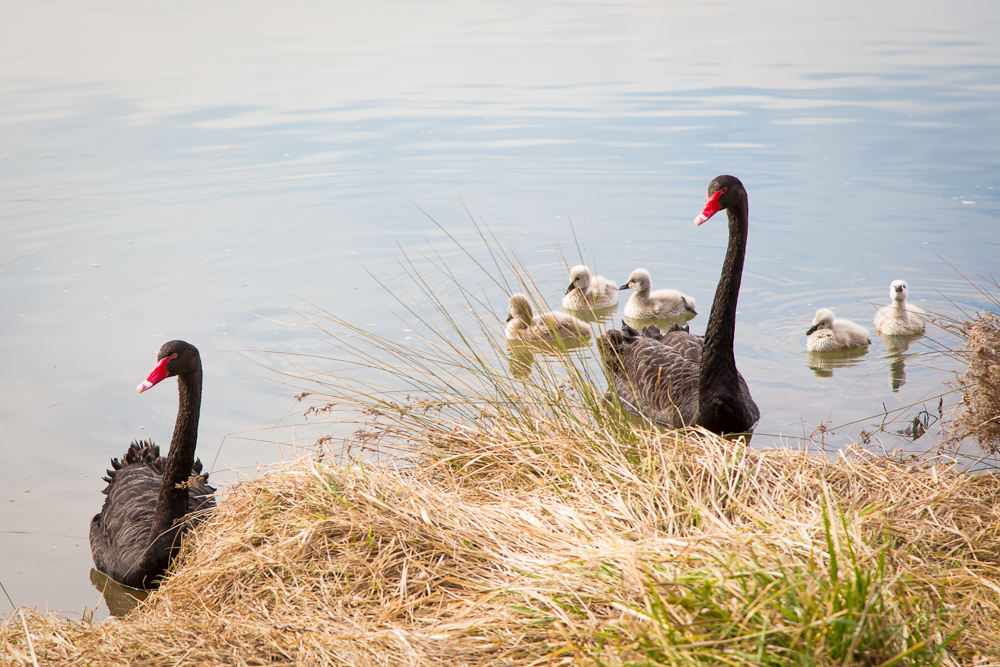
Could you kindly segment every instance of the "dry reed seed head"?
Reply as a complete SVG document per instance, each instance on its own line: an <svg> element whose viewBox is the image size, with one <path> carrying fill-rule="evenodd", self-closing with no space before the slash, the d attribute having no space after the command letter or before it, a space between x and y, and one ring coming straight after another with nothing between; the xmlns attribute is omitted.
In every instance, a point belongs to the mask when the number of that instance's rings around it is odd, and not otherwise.
<svg viewBox="0 0 1000 667"><path fill-rule="evenodd" d="M957 384L962 396L963 411L950 423L951 440L957 441L967 438L975 438L983 450L988 453L1000 453L1000 321L992 312L979 313L971 322L963 323L959 333L966 342L960 353L967 360L968 369L959 376Z"/></svg>

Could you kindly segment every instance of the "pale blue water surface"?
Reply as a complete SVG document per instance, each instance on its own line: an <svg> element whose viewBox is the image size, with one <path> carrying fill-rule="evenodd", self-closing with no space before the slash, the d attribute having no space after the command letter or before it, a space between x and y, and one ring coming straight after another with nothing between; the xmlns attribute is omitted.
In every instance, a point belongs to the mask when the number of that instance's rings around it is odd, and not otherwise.
<svg viewBox="0 0 1000 667"><path fill-rule="evenodd" d="M1000 123L1000 7L996 2L680 3L498 2L208 2L17 3L0 24L0 416L0 578L15 604L76 614L101 603L89 580L88 523L103 501L101 474L134 437L168 443L177 404L172 382L140 396L133 389L150 371L161 343L179 337L198 345L206 367L199 453L219 483L229 484L312 443L323 430L302 423L301 406L269 370L282 362L260 351L324 351L308 330L288 326L312 303L399 341L410 335L373 277L384 278L407 247L418 264L432 245L461 279L505 315L506 294L450 243L423 211L468 243L472 236L456 210L465 207L522 258L554 308L576 253L572 230L597 271L620 283L639 265L652 271L654 285L682 289L701 306L691 331L703 332L727 242L724 217L694 228L708 182L721 172L740 176L749 191L751 224L737 330L737 361L763 413L754 446L789 445L829 421L828 449L834 452L879 425L884 411L935 410L956 362L930 352L950 340L934 328L893 365L880 338L854 364L815 373L807 361L804 332L817 308L826 306L869 327L894 278L908 280L912 303L952 315L987 305L964 278L1000 277L997 129ZM915 442L882 432L872 447L932 450L942 437L935 428Z"/></svg>

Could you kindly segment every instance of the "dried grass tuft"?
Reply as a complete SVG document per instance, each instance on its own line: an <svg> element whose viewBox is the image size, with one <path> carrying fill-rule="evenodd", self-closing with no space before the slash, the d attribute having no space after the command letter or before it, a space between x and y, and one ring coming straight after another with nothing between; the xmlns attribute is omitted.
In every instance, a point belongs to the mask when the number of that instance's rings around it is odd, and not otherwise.
<svg viewBox="0 0 1000 667"><path fill-rule="evenodd" d="M964 341L964 346L958 353L966 359L969 368L958 377L957 385L962 395L962 410L950 424L951 438L956 441L966 438L975 438L986 453L1000 453L1000 320L992 312L978 313L971 322L962 322L952 328Z"/></svg>

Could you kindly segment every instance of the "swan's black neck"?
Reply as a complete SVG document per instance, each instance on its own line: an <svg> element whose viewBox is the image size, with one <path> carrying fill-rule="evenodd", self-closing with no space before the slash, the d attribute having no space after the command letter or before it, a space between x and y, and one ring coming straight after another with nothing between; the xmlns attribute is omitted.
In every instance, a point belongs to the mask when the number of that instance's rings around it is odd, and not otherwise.
<svg viewBox="0 0 1000 667"><path fill-rule="evenodd" d="M729 223L729 240L720 280L718 284L706 331L701 353L699 385L699 411L698 424L716 433L740 431L744 428L733 428L726 407L739 404L740 390L737 369L733 349L735 334L736 313L747 240L748 220L748 202L745 194L737 202L726 207Z"/></svg>
<svg viewBox="0 0 1000 667"><path fill-rule="evenodd" d="M189 492L185 482L189 479L194 462L200 413L202 386L202 371L199 366L195 371L178 376L179 407L169 451L165 466L150 535L150 543L162 548L151 551L168 553L176 536L172 528L175 520L187 514Z"/></svg>

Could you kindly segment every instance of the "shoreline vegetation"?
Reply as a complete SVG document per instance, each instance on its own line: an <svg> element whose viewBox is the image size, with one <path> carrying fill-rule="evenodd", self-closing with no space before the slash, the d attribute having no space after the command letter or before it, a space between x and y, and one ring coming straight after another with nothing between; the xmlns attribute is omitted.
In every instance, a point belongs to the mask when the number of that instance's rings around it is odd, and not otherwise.
<svg viewBox="0 0 1000 667"><path fill-rule="evenodd" d="M963 473L952 463L916 462L849 447L832 458L788 449L756 450L699 429L664 431L628 416L604 395L605 380L571 353L538 347L545 361L525 374L506 369L506 348L492 321L459 327L449 308L501 313L468 292L440 289L439 283L413 274L429 311L417 310L402 287L392 291L417 322L416 345L393 342L321 311L307 319L335 350L331 356L288 357L299 366L288 373L307 414L359 423L342 450L380 453L388 465L357 458L338 461L324 437L314 454L237 485L191 534L161 588L125 617L98 624L18 609L0 627L0 662L13 665L510 665L997 665L1000 656L1000 475ZM538 296L530 280L519 279L513 290ZM515 276L519 263L500 257Z"/></svg>
<svg viewBox="0 0 1000 667"><path fill-rule="evenodd" d="M462 427L429 434L420 463L410 468L328 465L309 458L241 484L187 540L173 575L135 611L123 619L96 625L28 612L11 615L0 630L0 647L10 664L341 664L345 665L720 664L996 664L1000 658L1000 479L995 475L964 475L944 466L910 464L853 451L832 460L785 450L754 451L702 431L665 433L631 428L632 440L598 429L586 436L541 420L530 428L501 434Z"/></svg>

